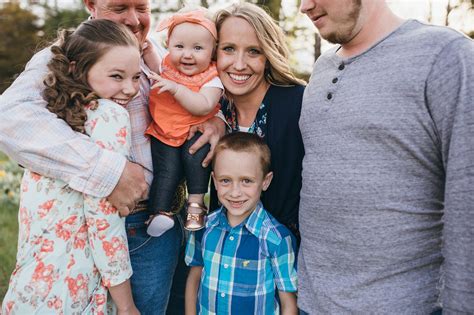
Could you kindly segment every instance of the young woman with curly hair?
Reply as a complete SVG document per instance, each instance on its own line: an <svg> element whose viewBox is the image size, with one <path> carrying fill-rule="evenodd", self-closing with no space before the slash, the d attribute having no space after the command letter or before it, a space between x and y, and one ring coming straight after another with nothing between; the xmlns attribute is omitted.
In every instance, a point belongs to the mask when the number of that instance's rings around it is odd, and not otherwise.
<svg viewBox="0 0 474 315"><path fill-rule="evenodd" d="M132 298L129 280L132 272L124 223L117 211L106 199L97 198L74 190L61 180L35 173L35 169L26 169L22 180L19 216L19 235L17 261L2 308L4 314L103 314L115 308L119 314L138 314ZM49 111L85 137L90 137L98 146L121 153L125 156L130 155L130 121L126 106L139 91L140 61L140 47L134 35L124 26L108 20L90 20L81 24L74 32L62 30L58 39L51 48L52 58L48 65L49 72L44 81L45 89L43 95ZM53 151L44 152L44 157L57 154ZM113 301L107 300L108 290ZM50 127L45 124L45 131Z"/></svg>

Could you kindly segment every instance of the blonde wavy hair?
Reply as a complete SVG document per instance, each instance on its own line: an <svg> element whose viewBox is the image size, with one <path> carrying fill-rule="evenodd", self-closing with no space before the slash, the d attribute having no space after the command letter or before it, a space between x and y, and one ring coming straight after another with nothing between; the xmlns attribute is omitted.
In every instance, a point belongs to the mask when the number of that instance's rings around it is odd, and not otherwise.
<svg viewBox="0 0 474 315"><path fill-rule="evenodd" d="M291 69L289 62L289 51L283 31L271 16L263 8L251 3L240 2L220 10L215 14L215 22L218 33L224 21L230 17L237 17L246 20L254 29L267 61L267 66L265 78L268 83L279 86L306 85L305 81L296 77Z"/></svg>

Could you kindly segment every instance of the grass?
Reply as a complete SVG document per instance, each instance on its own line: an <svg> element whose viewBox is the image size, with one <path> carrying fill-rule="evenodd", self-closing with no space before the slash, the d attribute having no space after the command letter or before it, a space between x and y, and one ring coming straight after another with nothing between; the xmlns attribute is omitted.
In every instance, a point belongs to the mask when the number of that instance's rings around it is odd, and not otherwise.
<svg viewBox="0 0 474 315"><path fill-rule="evenodd" d="M10 276L15 264L16 258L18 227L17 215L19 206L11 204L0 204L0 281L0 297L2 302L7 289Z"/></svg>
<svg viewBox="0 0 474 315"><path fill-rule="evenodd" d="M0 277L0 301L2 301L8 287L8 283L16 261L17 240L18 232L18 224L17 215L19 206L11 202L0 202ZM0 165L6 165L8 158L4 153L0 152ZM6 192L1 191L2 194Z"/></svg>

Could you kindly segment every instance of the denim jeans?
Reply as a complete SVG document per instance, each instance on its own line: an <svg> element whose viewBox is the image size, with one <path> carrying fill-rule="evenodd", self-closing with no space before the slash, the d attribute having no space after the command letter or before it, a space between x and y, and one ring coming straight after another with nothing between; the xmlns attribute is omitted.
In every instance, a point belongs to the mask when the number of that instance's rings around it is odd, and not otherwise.
<svg viewBox="0 0 474 315"><path fill-rule="evenodd" d="M186 181L187 190L189 194L205 194L208 190L211 167L203 168L201 164L209 151L210 145L206 144L193 154L189 154L189 149L202 134L198 132L192 139L188 140L180 147L172 147L151 136L151 148L153 164L153 181L150 189L149 198L149 208L156 212L161 211L170 212L175 194L176 189L181 180L185 177Z"/></svg>
<svg viewBox="0 0 474 315"><path fill-rule="evenodd" d="M126 218L126 225L130 256L133 270L133 274L131 280L132 291L135 304L140 311L142 315L160 315L165 314L169 298L174 273L178 260L179 253L183 238L183 229L182 231L180 220L176 217L174 227L159 237L152 237L147 234L145 222L149 217L151 213L148 211L143 211L135 214L131 215Z"/></svg>
<svg viewBox="0 0 474 315"><path fill-rule="evenodd" d="M178 263L174 275L172 288L166 314L169 315L185 315L185 289L187 276L190 268L185 264L185 254L186 242L183 242L181 248Z"/></svg>

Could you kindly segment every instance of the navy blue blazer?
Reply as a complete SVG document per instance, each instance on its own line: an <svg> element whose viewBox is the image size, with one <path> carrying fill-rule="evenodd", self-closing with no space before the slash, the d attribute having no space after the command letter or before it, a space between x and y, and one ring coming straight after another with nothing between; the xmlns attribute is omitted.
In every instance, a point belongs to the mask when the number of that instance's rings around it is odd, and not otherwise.
<svg viewBox="0 0 474 315"><path fill-rule="evenodd" d="M301 175L304 150L299 124L304 86L282 87L271 85L262 101L267 107L267 127L264 139L271 150L271 161L273 174L273 179L267 191L263 192L261 199L264 206L278 221L289 228L299 240L298 221L298 214L302 179ZM218 205L215 187L211 184L211 210L217 209ZM223 108L229 104L225 99L220 102Z"/></svg>

